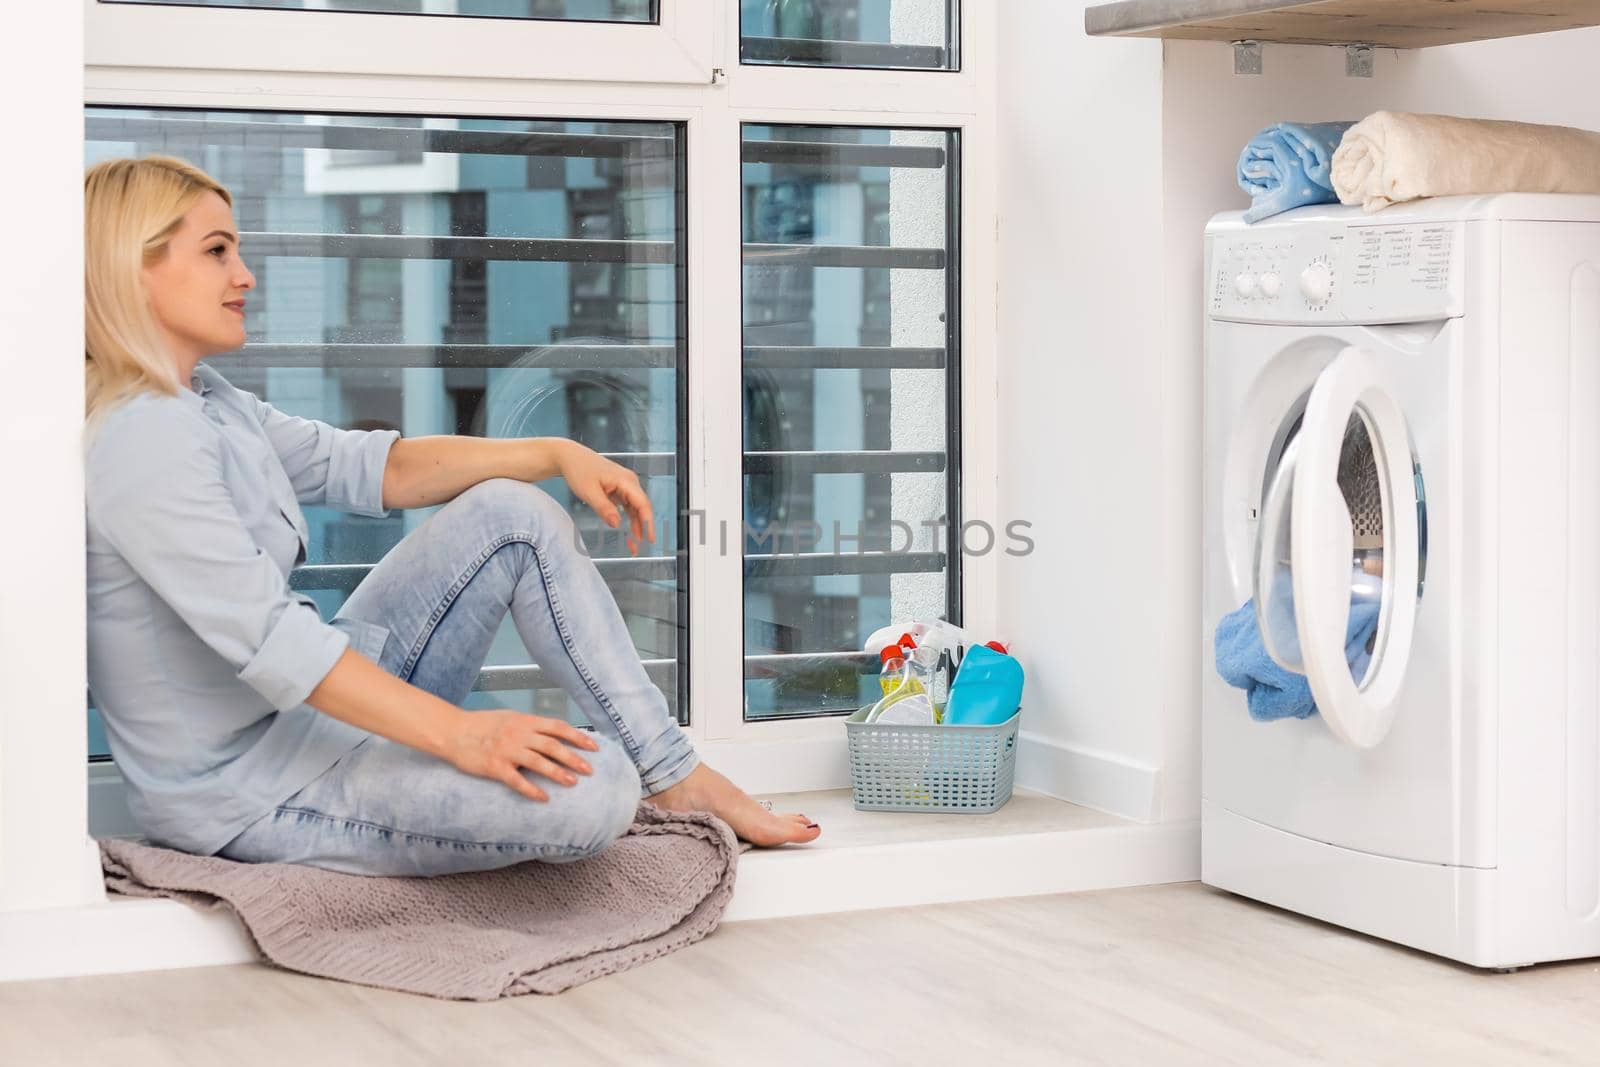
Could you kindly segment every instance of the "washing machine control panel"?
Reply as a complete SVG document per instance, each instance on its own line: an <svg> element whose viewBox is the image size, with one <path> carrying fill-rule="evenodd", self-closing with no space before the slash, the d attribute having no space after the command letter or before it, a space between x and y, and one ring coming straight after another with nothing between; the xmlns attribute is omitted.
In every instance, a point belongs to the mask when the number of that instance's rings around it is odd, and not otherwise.
<svg viewBox="0 0 1600 1067"><path fill-rule="evenodd" d="M1248 322L1301 324L1325 321L1344 323L1391 323L1428 321L1460 315L1464 224L1455 221L1385 225L1364 218L1357 222L1311 221L1229 229L1209 235L1208 313L1212 318Z"/></svg>

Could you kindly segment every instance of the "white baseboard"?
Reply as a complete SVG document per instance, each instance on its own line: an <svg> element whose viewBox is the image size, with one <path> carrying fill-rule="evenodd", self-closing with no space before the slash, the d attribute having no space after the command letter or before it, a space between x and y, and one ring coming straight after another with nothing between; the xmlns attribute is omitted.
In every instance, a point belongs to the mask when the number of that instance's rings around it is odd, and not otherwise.
<svg viewBox="0 0 1600 1067"><path fill-rule="evenodd" d="M1125 824L1064 831L845 848L748 853L741 858L735 895L723 920L730 922L836 912L1079 891L1191 880L1199 877L1198 822L1147 825ZM206 912L174 900L113 898L90 907L0 912L0 982L253 962L259 957L241 922L224 906Z"/></svg>
<svg viewBox="0 0 1600 1067"><path fill-rule="evenodd" d="M1158 769L1113 755L1080 748L1024 731L1020 734L1016 775L1016 786L1139 822L1151 822L1157 817L1160 773Z"/></svg>

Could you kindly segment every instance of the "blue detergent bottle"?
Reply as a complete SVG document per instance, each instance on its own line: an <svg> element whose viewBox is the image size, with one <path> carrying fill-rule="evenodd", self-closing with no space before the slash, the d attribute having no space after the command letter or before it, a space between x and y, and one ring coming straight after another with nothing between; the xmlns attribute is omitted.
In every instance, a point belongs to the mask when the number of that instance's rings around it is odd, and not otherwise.
<svg viewBox="0 0 1600 1067"><path fill-rule="evenodd" d="M975 646L962 659L950 690L943 720L946 725L997 725L1010 719L1019 709L1023 684L1023 671L1020 664L1014 657L985 646Z"/></svg>

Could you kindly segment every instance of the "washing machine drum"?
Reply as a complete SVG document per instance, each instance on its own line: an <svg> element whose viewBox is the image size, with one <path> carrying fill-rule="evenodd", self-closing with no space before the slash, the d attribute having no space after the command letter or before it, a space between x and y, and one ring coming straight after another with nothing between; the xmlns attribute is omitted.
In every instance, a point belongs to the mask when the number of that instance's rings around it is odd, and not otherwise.
<svg viewBox="0 0 1600 1067"><path fill-rule="evenodd" d="M1419 487L1404 418L1380 364L1362 349L1346 348L1317 378L1297 426L1291 426L1265 496L1253 574L1255 607L1266 652L1283 668L1306 675L1323 720L1342 740L1362 748L1377 745L1389 732L1408 661L1421 578Z"/></svg>

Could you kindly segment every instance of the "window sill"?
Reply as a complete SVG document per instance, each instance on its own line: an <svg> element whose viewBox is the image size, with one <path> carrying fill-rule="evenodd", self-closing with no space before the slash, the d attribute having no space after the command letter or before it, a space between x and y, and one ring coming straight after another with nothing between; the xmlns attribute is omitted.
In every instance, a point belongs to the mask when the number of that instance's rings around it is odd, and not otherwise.
<svg viewBox="0 0 1600 1067"><path fill-rule="evenodd" d="M1199 872L1198 823L1141 824L1019 789L1005 809L987 816L855 812L847 790L769 796L777 810L802 810L824 826L824 836L812 846L746 853L741 859L736 892L723 919L728 922L792 917L803 915L1125 887L1197 879ZM258 957L249 936L227 908L204 912L176 901L114 897L99 905L0 914L0 982L254 962Z"/></svg>
<svg viewBox="0 0 1600 1067"><path fill-rule="evenodd" d="M737 888L724 922L1124 887L1197 879L1199 875L1198 822L1154 824L1138 823L1020 788L1006 806L991 815L857 812L848 789L765 796L777 811L802 811L823 827L822 837L811 846L745 853L741 860Z"/></svg>

